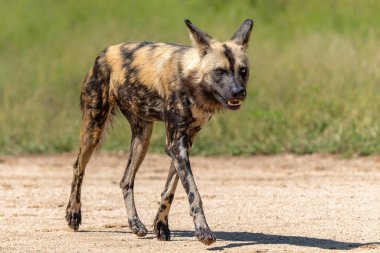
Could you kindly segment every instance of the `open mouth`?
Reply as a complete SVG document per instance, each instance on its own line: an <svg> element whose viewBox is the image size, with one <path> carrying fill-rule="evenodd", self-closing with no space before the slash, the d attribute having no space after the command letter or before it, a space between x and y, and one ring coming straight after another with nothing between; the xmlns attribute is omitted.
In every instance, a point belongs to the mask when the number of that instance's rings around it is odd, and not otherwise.
<svg viewBox="0 0 380 253"><path fill-rule="evenodd" d="M240 106L241 105L241 101L236 99L232 100L228 100L227 103L228 105L233 107Z"/></svg>
<svg viewBox="0 0 380 253"><path fill-rule="evenodd" d="M237 99L233 99L227 100L227 101L220 96L221 95L215 94L214 95L219 102L225 107L232 110L236 110L240 109L242 102L242 100Z"/></svg>

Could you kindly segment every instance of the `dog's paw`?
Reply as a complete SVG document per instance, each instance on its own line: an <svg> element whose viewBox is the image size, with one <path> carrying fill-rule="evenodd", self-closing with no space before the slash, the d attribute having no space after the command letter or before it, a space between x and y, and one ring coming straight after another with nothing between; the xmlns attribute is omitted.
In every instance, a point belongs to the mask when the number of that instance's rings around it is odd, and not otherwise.
<svg viewBox="0 0 380 253"><path fill-rule="evenodd" d="M147 235L148 232L144 224L137 218L129 218L128 220L129 226L133 233L137 235L138 237L142 237L146 235Z"/></svg>
<svg viewBox="0 0 380 253"><path fill-rule="evenodd" d="M170 231L168 226L169 225L161 221L159 221L155 223L153 232L158 240L169 241L170 239Z"/></svg>
<svg viewBox="0 0 380 253"><path fill-rule="evenodd" d="M68 221L68 226L75 231L78 231L79 227L81 223L81 209L74 209L68 208L66 211L66 218L65 216L67 223Z"/></svg>
<svg viewBox="0 0 380 253"><path fill-rule="evenodd" d="M195 235L199 241L206 245L209 245L215 242L216 241L216 237L215 236L211 231L209 228L204 228L200 227L202 228L197 229L195 233Z"/></svg>

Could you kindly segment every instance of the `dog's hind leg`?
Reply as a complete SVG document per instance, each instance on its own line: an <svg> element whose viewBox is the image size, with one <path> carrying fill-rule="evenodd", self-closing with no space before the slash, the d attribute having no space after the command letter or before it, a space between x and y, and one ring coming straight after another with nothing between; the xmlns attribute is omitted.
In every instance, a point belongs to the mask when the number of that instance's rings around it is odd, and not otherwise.
<svg viewBox="0 0 380 253"><path fill-rule="evenodd" d="M99 144L107 121L112 110L112 107L109 102L108 97L108 82L101 72L100 67L97 62L93 68L89 73L83 85L81 96L81 107L83 114L81 123L80 138L80 150L73 169L73 176L69 201L66 210L66 219L68 223L68 226L76 231L81 223L81 188L86 166L93 152Z"/></svg>
<svg viewBox="0 0 380 253"><path fill-rule="evenodd" d="M123 194L125 204L128 216L128 221L130 228L137 236L141 237L147 235L147 230L143 223L140 220L137 213L134 200L134 182L135 176L145 156L149 146L149 143L153 127L153 122L144 121L126 110L122 110L122 112L126 117L131 125L132 135L131 141L130 152L127 166L120 184Z"/></svg>
<svg viewBox="0 0 380 253"><path fill-rule="evenodd" d="M178 183L179 177L178 177L176 169L174 165L174 161L172 161L170 167L169 173L167 179L164 190L161 195L161 201L160 206L154 221L154 233L159 240L170 240L170 232L168 222L168 217L170 209L174 196L175 191Z"/></svg>

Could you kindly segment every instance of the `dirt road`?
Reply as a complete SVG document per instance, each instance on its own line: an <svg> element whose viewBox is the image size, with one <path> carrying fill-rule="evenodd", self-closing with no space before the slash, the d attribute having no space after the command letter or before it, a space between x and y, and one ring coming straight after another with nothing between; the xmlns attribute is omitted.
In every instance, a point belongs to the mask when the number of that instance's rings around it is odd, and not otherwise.
<svg viewBox="0 0 380 253"><path fill-rule="evenodd" d="M0 252L210 252L337 252L349 250L353 252L380 252L380 157L358 158L345 160L330 156L315 155L309 156L295 156L291 155L243 157L192 157L193 171L202 197L208 222L218 239L212 246L204 246L195 239L187 199L182 186L177 189L169 220L172 233L172 242L156 241L151 232L144 238L138 238L129 231L121 190L118 185L127 159L127 154L101 154L89 164L82 189L82 225L79 232L70 232L64 219L66 202L68 198L72 173L71 165L75 159L74 153L65 155L5 157L0 157ZM167 174L169 159L165 156L149 154L141 167L135 185L135 198L140 217L150 231Z"/></svg>

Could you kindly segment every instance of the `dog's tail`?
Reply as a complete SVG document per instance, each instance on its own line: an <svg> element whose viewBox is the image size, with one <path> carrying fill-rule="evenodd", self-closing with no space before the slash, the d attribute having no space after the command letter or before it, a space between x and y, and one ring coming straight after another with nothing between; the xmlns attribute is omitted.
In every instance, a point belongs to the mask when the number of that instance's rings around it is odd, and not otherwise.
<svg viewBox="0 0 380 253"><path fill-rule="evenodd" d="M106 59L107 49L104 49L96 59L93 67L88 72L82 86L80 98L80 106L82 113L82 118L80 134L81 147L76 161L74 164L74 168L78 167L81 150L83 151L83 146L91 146L96 153L100 148L102 139L103 139L108 127L112 123L116 110L116 108L111 89L110 78L110 68Z"/></svg>

